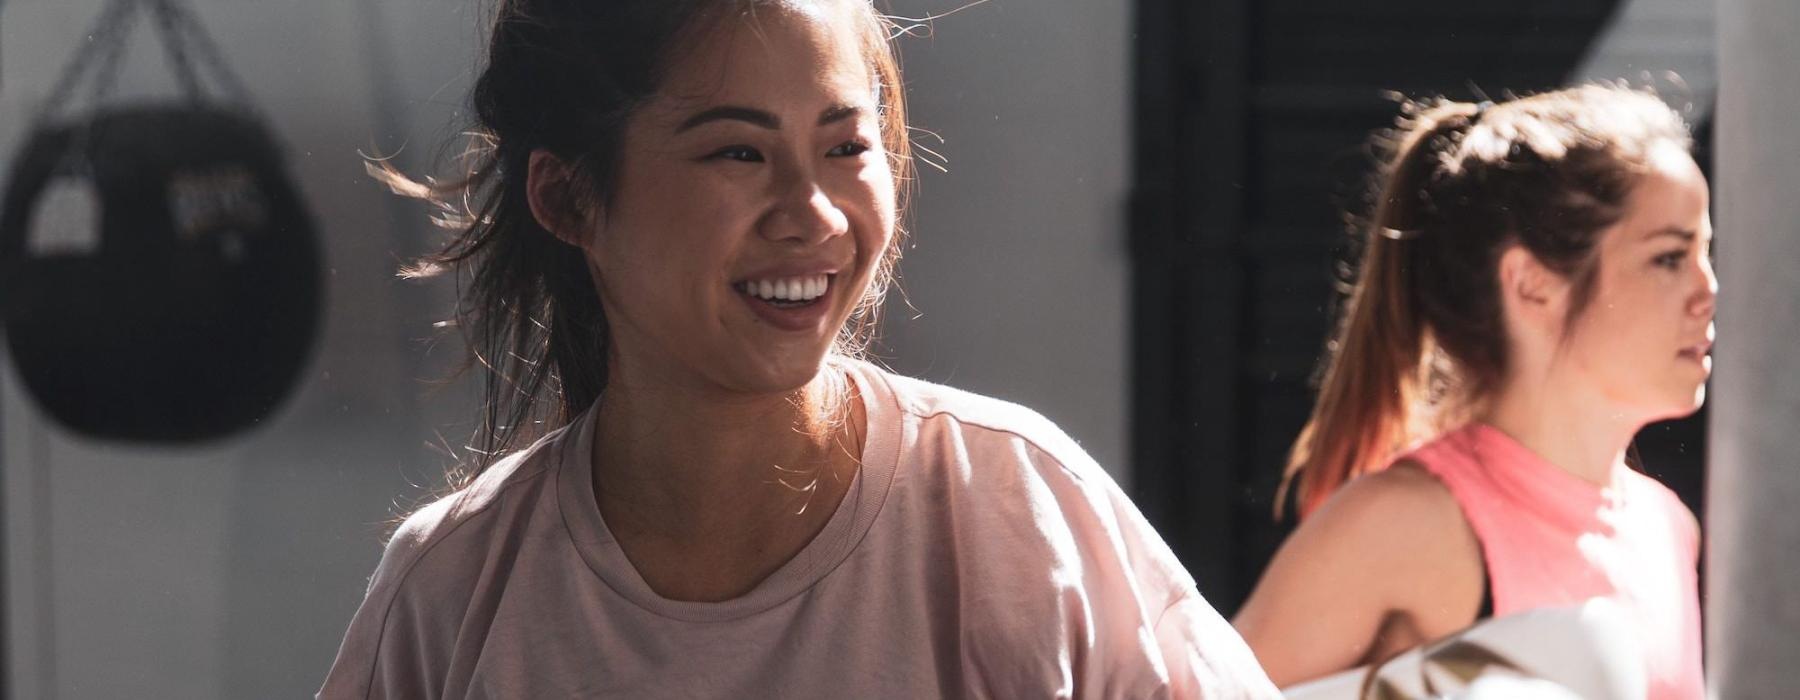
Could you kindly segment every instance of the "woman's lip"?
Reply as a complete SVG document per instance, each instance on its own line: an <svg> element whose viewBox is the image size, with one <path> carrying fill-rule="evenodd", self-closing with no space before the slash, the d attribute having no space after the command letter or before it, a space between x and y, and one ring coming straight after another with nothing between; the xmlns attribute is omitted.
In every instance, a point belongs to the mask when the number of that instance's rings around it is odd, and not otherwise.
<svg viewBox="0 0 1800 700"><path fill-rule="evenodd" d="M1692 364L1700 369L1703 373L1710 374L1712 367L1712 357L1704 355L1694 355L1684 352L1678 357L1681 361Z"/></svg>
<svg viewBox="0 0 1800 700"><path fill-rule="evenodd" d="M1706 356L1712 347L1712 341L1704 341L1682 348L1678 353L1680 356L1697 358Z"/></svg>
<svg viewBox="0 0 1800 700"><path fill-rule="evenodd" d="M736 284L732 288L737 296L762 321L779 330L800 332L817 329L831 310L830 300L836 290L837 285L834 277L822 295L804 304L788 306L781 306L769 301L747 293Z"/></svg>
<svg viewBox="0 0 1800 700"><path fill-rule="evenodd" d="M754 269L749 272L734 276L729 286L735 294L763 322L775 329L794 332L804 332L818 330L836 305L834 301L845 277L841 272L849 268L845 265L816 259L812 260L793 260ZM815 279L824 278L825 287L820 295L803 304L789 305L767 300L751 291L758 283Z"/></svg>
<svg viewBox="0 0 1800 700"><path fill-rule="evenodd" d="M805 264L791 264L759 269L755 271L734 277L731 282L734 287L746 282L792 278L811 277L823 275L830 276L837 276L843 266L833 265Z"/></svg>

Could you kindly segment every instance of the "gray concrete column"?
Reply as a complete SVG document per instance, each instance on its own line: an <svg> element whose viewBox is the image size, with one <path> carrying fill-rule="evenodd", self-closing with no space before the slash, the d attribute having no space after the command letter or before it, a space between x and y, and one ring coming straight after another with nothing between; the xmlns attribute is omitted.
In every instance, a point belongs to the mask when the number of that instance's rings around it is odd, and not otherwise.
<svg viewBox="0 0 1800 700"><path fill-rule="evenodd" d="M1717 260L1721 289L1710 433L1707 632L1710 694L1719 698L1800 698L1800 347L1800 149L1800 3L1793 0L1718 0L1720 86L1716 125Z"/></svg>

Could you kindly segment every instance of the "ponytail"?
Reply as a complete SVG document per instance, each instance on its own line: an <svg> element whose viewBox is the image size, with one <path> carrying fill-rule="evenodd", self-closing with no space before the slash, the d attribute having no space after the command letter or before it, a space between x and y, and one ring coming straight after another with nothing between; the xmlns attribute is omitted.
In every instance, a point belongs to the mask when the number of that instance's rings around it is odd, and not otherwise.
<svg viewBox="0 0 1800 700"><path fill-rule="evenodd" d="M1311 513L1342 485L1360 475L1382 469L1395 453L1418 439L1426 430L1421 413L1430 389L1430 334L1422 317L1417 281L1419 248L1413 240L1423 232L1429 204L1424 192L1445 154L1478 117L1483 107L1462 103L1446 103L1427 109L1399 131L1390 160L1382 172L1374 213L1365 232L1360 270L1332 342L1328 346L1318 397L1311 416L1292 447L1275 504L1278 518L1292 487L1302 518Z"/></svg>
<svg viewBox="0 0 1800 700"><path fill-rule="evenodd" d="M1684 120L1654 95L1620 86L1589 85L1515 99L1499 105L1442 102L1408 105L1379 176L1373 216L1368 223L1360 272L1328 351L1314 410L1290 453L1276 507L1278 518L1293 486L1301 517L1310 514L1348 480L1384 468L1401 451L1469 417L1508 375L1509 345L1500 297L1497 261L1509 247L1521 247L1573 285L1569 321L1583 309L1593 290L1600 233L1623 217L1627 197L1659 144L1691 145Z"/></svg>

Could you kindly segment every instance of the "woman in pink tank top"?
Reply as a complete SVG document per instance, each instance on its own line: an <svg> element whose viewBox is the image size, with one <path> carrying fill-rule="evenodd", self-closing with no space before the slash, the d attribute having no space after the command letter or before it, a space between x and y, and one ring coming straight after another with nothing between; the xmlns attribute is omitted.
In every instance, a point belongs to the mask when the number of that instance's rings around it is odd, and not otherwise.
<svg viewBox="0 0 1800 700"><path fill-rule="evenodd" d="M1700 532L1693 517L1665 487L1626 466L1625 453L1635 433L1647 423L1692 413L1703 401L1717 285L1709 262L1708 186L1688 152L1691 137L1681 118L1654 96L1622 88L1586 86L1489 105L1443 101L1411 105L1391 140L1357 281L1335 337L1314 414L1293 447L1284 490L1291 485L1303 518L1234 622L1277 685L1286 686L1388 658L1493 616L1608 597L1628 612L1651 699L1697 698L1703 694L1696 574Z"/></svg>

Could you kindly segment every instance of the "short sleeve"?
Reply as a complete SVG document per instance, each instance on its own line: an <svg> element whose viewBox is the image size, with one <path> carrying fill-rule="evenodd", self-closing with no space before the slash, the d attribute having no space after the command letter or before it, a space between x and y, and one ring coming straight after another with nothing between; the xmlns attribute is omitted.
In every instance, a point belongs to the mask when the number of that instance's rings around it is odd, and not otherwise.
<svg viewBox="0 0 1800 700"><path fill-rule="evenodd" d="M317 697L322 700L367 699L416 695L431 698L431 660L445 654L432 653L430 631L421 627L430 617L416 614L422 605L406 596L402 584L431 541L431 536L443 520L452 500L448 498L412 514L389 541L364 597L346 632L340 650Z"/></svg>
<svg viewBox="0 0 1800 700"><path fill-rule="evenodd" d="M1179 599L1163 612L1155 626L1155 635L1170 677L1172 697L1181 700L1279 699L1281 695L1267 676L1242 637L1195 591Z"/></svg>

